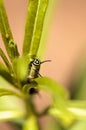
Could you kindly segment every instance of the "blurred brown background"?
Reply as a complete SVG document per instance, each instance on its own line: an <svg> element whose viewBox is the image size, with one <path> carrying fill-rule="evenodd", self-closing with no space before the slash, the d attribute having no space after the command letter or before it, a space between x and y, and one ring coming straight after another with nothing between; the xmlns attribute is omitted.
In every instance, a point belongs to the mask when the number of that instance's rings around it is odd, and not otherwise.
<svg viewBox="0 0 86 130"><path fill-rule="evenodd" d="M71 83L79 69L80 65L82 62L85 56L86 46L86 0L59 0L59 2L56 0L52 0L56 2L55 3L53 10L53 12L50 19L50 22L47 35L47 41L46 39L47 45L44 58L45 60L50 59L53 61L42 65L41 74L47 76L51 77L61 84L66 87L69 87ZM13 0L15 1L9 0L4 0L8 16L9 16L9 20L14 37L15 41L18 45L19 50L21 53L23 39L24 33L25 17L26 19L27 6L28 0ZM2 41L1 43L2 49L3 47ZM1 37L0 40L1 41Z"/></svg>

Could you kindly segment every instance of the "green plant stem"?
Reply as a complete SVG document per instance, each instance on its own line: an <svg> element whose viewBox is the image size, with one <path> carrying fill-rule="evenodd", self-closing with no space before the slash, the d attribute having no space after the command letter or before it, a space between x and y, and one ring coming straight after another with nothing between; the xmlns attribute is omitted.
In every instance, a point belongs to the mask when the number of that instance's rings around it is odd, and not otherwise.
<svg viewBox="0 0 86 130"><path fill-rule="evenodd" d="M36 119L35 115L31 115L25 122L23 128L23 130L39 130L38 126L37 117Z"/></svg>
<svg viewBox="0 0 86 130"><path fill-rule="evenodd" d="M8 70L0 61L0 76L1 76L7 80L8 82L13 83L13 79Z"/></svg>
<svg viewBox="0 0 86 130"><path fill-rule="evenodd" d="M12 73L12 67L9 62L6 56L1 48L0 49L0 55L2 58L10 73L11 71Z"/></svg>
<svg viewBox="0 0 86 130"><path fill-rule="evenodd" d="M10 43L11 40L14 41L13 38L11 30L9 25L7 16L3 1L4 0L0 0L0 32L2 36L2 40L3 39L6 50L11 61L12 60L14 59L14 55L12 55L11 47L9 46L11 46ZM18 54L18 51L16 48L18 47L14 47L14 49L17 50L17 53L15 54ZM13 41L14 46L15 46L14 42Z"/></svg>

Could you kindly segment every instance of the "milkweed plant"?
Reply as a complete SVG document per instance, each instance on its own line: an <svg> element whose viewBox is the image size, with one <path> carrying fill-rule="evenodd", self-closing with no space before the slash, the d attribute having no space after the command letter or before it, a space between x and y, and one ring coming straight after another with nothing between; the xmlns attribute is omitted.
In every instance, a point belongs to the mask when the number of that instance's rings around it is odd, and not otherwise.
<svg viewBox="0 0 86 130"><path fill-rule="evenodd" d="M56 129L55 130L75 130L74 126L75 122L83 120L84 122L86 119L86 101L74 100L70 100L68 95L69 95L67 90L55 81L52 79L48 77L44 77L40 75L39 71L41 68L42 60L40 54L41 56L42 48L39 46L42 45L43 47L43 43L41 39L43 31L44 20L47 13L50 0L29 0L27 10L27 16L26 20L24 37L22 50L22 54L19 54L19 52L11 31L10 26L8 22L7 14L4 5L3 0L0 0L0 31L3 41L3 43L6 49L7 53L7 56L4 52L0 47L0 55L3 61L4 62L0 62L0 121L12 121L16 123L21 125L21 129L24 130L39 130L39 127L38 118L42 116L43 115L47 115L57 119L58 124ZM52 100L49 106L41 112L36 111L33 100L32 99L35 94L40 95L39 96L41 100L40 91L44 91L50 95ZM54 128L53 127L50 129L54 130ZM46 62L48 61L43 61Z"/></svg>

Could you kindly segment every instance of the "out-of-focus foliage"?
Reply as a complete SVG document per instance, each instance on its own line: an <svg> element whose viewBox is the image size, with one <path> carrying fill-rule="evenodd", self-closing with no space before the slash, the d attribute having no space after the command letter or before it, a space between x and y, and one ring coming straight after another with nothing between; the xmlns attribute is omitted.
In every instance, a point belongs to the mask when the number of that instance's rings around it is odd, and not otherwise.
<svg viewBox="0 0 86 130"><path fill-rule="evenodd" d="M17 97L12 95L13 96L4 96L0 97L0 121L4 121L8 120L9 121L19 119L23 119L24 118L26 114L25 105L23 101L22 99L21 101L21 99Z"/></svg>
<svg viewBox="0 0 86 130"><path fill-rule="evenodd" d="M84 64L82 68L81 67L81 71L80 69L79 72L77 73L79 73L76 80L75 81L73 85L73 90L72 91L71 98L73 99L86 100L86 66L85 68L86 64L84 61L83 65Z"/></svg>
<svg viewBox="0 0 86 130"><path fill-rule="evenodd" d="M24 126L23 130L30 130L28 129L33 130L39 130L36 117L33 115L31 115L27 120L24 125Z"/></svg>
<svg viewBox="0 0 86 130"><path fill-rule="evenodd" d="M11 30L9 25L8 20L6 13L5 6L4 8L3 0L0 0L0 32L2 36L4 43L5 46L10 59L13 60L15 57L16 56L18 56L18 52L16 44L13 42L10 41L14 41L13 38ZM14 53L13 53L15 50L15 55L14 57Z"/></svg>

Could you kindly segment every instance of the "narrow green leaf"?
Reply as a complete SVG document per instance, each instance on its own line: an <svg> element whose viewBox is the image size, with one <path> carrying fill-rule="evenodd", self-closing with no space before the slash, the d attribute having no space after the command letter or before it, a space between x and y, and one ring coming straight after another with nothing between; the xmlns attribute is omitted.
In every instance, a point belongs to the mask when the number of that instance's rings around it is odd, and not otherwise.
<svg viewBox="0 0 86 130"><path fill-rule="evenodd" d="M10 73L11 71L12 73L12 68L6 56L1 48L0 49L0 55L2 58Z"/></svg>
<svg viewBox="0 0 86 130"><path fill-rule="evenodd" d="M9 72L8 73L8 69L4 66L5 65L0 62L0 76L1 76L7 80L8 82L13 83L13 79Z"/></svg>
<svg viewBox="0 0 86 130"><path fill-rule="evenodd" d="M0 76L0 96L9 95L13 95L23 98L23 95L18 89L14 88L14 86L6 81L3 77Z"/></svg>
<svg viewBox="0 0 86 130"><path fill-rule="evenodd" d="M10 57L12 60L12 61L19 56L19 54L16 43L13 43L15 42L11 39L10 41L9 39L9 45L10 53Z"/></svg>
<svg viewBox="0 0 86 130"><path fill-rule="evenodd" d="M34 115L31 115L26 121L23 127L23 130L39 130L38 126L37 119Z"/></svg>
<svg viewBox="0 0 86 130"><path fill-rule="evenodd" d="M25 117L26 113L26 109L24 108L26 108L24 103L21 99L14 96L2 96L4 97L0 97L0 121L4 121L11 120L12 122L12 119L21 119Z"/></svg>
<svg viewBox="0 0 86 130"><path fill-rule="evenodd" d="M38 50L37 55L39 59L42 59L45 51L46 45L47 40L49 31L50 29L49 30L50 27L53 15L53 11L55 6L57 3L57 1L51 0L49 0L47 9L44 22L43 25L42 37L41 37L40 41L40 45Z"/></svg>
<svg viewBox="0 0 86 130"><path fill-rule="evenodd" d="M4 44L6 48L8 55L11 60L15 57L12 55L11 49L10 45L11 47L10 42L11 40L14 41L13 38L10 27L9 25L7 16L3 1L4 0L0 0L0 32L2 36L2 38L4 42ZM14 49L16 51L17 51L17 48L15 44L14 43L13 41ZM17 56L18 52L16 52L16 56Z"/></svg>
<svg viewBox="0 0 86 130"><path fill-rule="evenodd" d="M23 47L23 54L27 54L25 55L29 54L32 55L36 55L39 47L41 37L42 33L43 26L45 13L47 8L48 2L48 0L29 0L28 13L26 22L25 33Z"/></svg>

